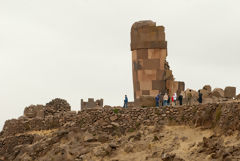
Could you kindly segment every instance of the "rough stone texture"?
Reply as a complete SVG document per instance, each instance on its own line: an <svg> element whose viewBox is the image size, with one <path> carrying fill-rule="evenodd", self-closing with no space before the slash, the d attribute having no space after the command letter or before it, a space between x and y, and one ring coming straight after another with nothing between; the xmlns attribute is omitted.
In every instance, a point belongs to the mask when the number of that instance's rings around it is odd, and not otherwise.
<svg viewBox="0 0 240 161"><path fill-rule="evenodd" d="M236 87L232 87L228 86L230 87L226 87L224 91L224 97L228 98L232 98L236 96Z"/></svg>
<svg viewBox="0 0 240 161"><path fill-rule="evenodd" d="M140 97L136 102L140 107L155 107L156 106L155 99L154 97L150 96L143 96L145 95L141 96Z"/></svg>
<svg viewBox="0 0 240 161"><path fill-rule="evenodd" d="M44 106L42 105L32 105L30 106L25 108L24 112L24 116L28 117L29 118L39 117L43 118L45 116L44 113Z"/></svg>
<svg viewBox="0 0 240 161"><path fill-rule="evenodd" d="M213 91L212 90L211 86L209 85L205 85L203 88L203 89L208 91L209 92Z"/></svg>
<svg viewBox="0 0 240 161"><path fill-rule="evenodd" d="M126 133L137 129L141 126L160 126L166 124L198 126L205 128L216 128L221 134L230 135L234 132L240 130L240 124L239 120L240 110L240 102L232 102L230 103L219 103L195 105L188 107L184 106L180 106L156 108L133 108L129 109L117 108L113 108L89 109L81 111L77 113L73 111L66 111L58 112L43 118L34 117L36 118L22 117L15 119L6 121L3 130L0 134L0 160L11 160L15 161L24 160L76 160L88 153L97 145L93 142L100 142L103 144L109 140L113 135L112 141L115 141L116 137L126 135ZM239 156L240 147L234 147L229 149L215 137L203 138L203 142L196 146L200 148L198 149L197 153L202 153L211 154L215 153L220 155L212 155L213 159L218 159L224 156L228 151L232 155ZM100 156L106 156L118 147L117 143L110 143L98 149L93 150L95 155ZM129 137L129 140L139 141L141 136L145 131ZM162 155L162 159L167 158L175 158L173 154ZM135 149L127 144L126 151L130 152ZM161 133L161 129L157 127L158 133ZM47 156L51 158L40 158ZM75 150L70 149L76 146ZM154 139L159 139L160 135ZM82 143L76 145L79 141Z"/></svg>
<svg viewBox="0 0 240 161"><path fill-rule="evenodd" d="M240 95L239 93L236 97L236 99L240 99Z"/></svg>
<svg viewBox="0 0 240 161"><path fill-rule="evenodd" d="M224 96L224 90L220 88L216 88L212 91L211 96L213 96L219 98L223 98Z"/></svg>
<svg viewBox="0 0 240 161"><path fill-rule="evenodd" d="M89 98L88 101L89 102L84 102L82 98L81 101L81 109L84 109L96 107L103 107L103 99L99 99L95 101L94 100L93 98Z"/></svg>
<svg viewBox="0 0 240 161"><path fill-rule="evenodd" d="M200 90L201 94L202 92L203 98L205 98L209 97L210 93L208 90L202 89Z"/></svg>
<svg viewBox="0 0 240 161"><path fill-rule="evenodd" d="M131 31L131 39L132 61L133 78L134 94L134 99L135 101L143 95L147 95L155 97L158 93L168 93L169 95L173 95L173 93L177 93L179 95L185 88L184 82L178 82L174 81L174 77L166 60L167 54L167 43L165 40L165 32L163 26L156 26L156 23L152 21L141 21L133 24Z"/></svg>
<svg viewBox="0 0 240 161"><path fill-rule="evenodd" d="M48 103L47 102L46 106L51 107L53 107L54 111L70 111L71 109L71 107L67 101L63 99L57 98L55 99L54 99Z"/></svg>

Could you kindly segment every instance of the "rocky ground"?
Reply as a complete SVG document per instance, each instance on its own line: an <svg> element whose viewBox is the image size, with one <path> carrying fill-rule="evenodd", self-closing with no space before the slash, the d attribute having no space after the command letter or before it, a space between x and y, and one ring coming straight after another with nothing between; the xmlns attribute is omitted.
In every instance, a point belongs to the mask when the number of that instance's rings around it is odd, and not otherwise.
<svg viewBox="0 0 240 161"><path fill-rule="evenodd" d="M240 160L240 122L240 102L232 102L213 104L199 105L188 107L182 106L168 107L160 109L152 108L143 108L123 109L110 107L102 109L94 109L82 111L77 113L70 110L70 106L65 100L57 99L45 105L30 106L25 109L24 114L21 118L6 121L3 131L0 134L0 160L8 161L30 161L34 160L45 161L53 161L57 160L70 161L148 161L215 161L235 161Z"/></svg>

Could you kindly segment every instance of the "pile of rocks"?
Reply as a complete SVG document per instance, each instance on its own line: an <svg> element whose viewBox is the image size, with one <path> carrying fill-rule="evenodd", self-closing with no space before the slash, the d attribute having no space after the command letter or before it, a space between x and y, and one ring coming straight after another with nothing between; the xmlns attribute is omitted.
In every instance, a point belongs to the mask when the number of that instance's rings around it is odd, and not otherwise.
<svg viewBox="0 0 240 161"><path fill-rule="evenodd" d="M201 89L199 90L201 93L203 97L203 103L214 103L226 101L231 100L237 98L236 95L236 87L227 86L224 90L220 88L216 88L212 90L212 87L210 85L206 85ZM198 101L198 92L194 90L191 90L191 92L193 96L193 103L197 103ZM186 98L186 96L190 89L187 89L183 94L184 98Z"/></svg>

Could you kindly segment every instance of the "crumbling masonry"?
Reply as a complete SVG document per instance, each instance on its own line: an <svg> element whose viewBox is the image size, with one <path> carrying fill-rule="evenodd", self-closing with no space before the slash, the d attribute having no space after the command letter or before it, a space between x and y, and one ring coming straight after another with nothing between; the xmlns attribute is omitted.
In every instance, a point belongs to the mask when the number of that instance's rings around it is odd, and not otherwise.
<svg viewBox="0 0 240 161"><path fill-rule="evenodd" d="M160 93L164 93L167 92L170 96L174 93L180 94L181 91L184 91L185 87L184 82L180 82L174 81L174 78L167 61L166 62L167 52L167 41L165 41L165 30L163 26L156 26L156 23L152 21L141 21L134 23L131 29L131 40L132 62L133 79L134 91L134 97L135 101L144 95L155 96Z"/></svg>

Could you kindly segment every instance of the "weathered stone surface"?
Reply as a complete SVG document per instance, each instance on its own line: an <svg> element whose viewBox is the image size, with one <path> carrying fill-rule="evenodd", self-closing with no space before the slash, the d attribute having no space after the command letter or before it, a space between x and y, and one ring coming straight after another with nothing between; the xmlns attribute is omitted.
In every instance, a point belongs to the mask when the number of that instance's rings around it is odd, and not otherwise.
<svg viewBox="0 0 240 161"><path fill-rule="evenodd" d="M208 91L209 92L213 91L212 90L211 86L209 85L205 85L203 88L203 89Z"/></svg>
<svg viewBox="0 0 240 161"><path fill-rule="evenodd" d="M224 90L220 88L216 88L212 91L211 96L214 96L218 98L223 98L224 96Z"/></svg>
<svg viewBox="0 0 240 161"><path fill-rule="evenodd" d="M232 98L236 96L236 87L232 87L228 86L230 87L226 87L224 91L224 97L228 98Z"/></svg>
<svg viewBox="0 0 240 161"><path fill-rule="evenodd" d="M209 97L210 96L210 92L209 91L205 89L201 89L200 91L203 96L203 98Z"/></svg>
<svg viewBox="0 0 240 161"><path fill-rule="evenodd" d="M25 108L24 112L24 116L28 117L29 118L39 117L43 118L44 116L44 106L42 105L32 105L30 106Z"/></svg>
<svg viewBox="0 0 240 161"><path fill-rule="evenodd" d="M82 98L81 101L81 107L82 111L84 109L92 108L103 107L103 99L99 99L95 101L94 100L93 98L89 98L87 102L84 102Z"/></svg>
<svg viewBox="0 0 240 161"><path fill-rule="evenodd" d="M154 107L156 103L155 102L155 98L151 96L140 96L139 100L137 100L137 103L142 107Z"/></svg>
<svg viewBox="0 0 240 161"><path fill-rule="evenodd" d="M0 135L0 159L5 160L49 160L41 157L52 155L55 160L74 160L68 156L78 157L90 153L91 156L112 156L114 150L117 150L120 146L117 144L122 144L121 150L125 149L128 152L151 148L150 145L135 146L135 142L141 142L146 133L151 133L150 142L154 139L152 134L153 129L148 132L143 127L143 131L135 131L140 127L153 126L157 125L161 126L168 123L173 122L178 125L188 125L201 126L204 128L217 128L225 134L229 135L236 131L240 130L239 116L240 114L240 106L239 102L234 102L230 103L217 103L194 105L188 107L184 106L164 107L158 108L154 107L142 108L136 107L124 109L118 107L114 108L110 107L106 108L82 110L77 113L73 111L55 113L51 116L50 114L43 118L33 117L35 118L22 117L21 118L7 121ZM218 159L222 157L222 152L216 152L220 149L229 151L236 156L239 156L239 149L225 149L223 143L213 141L215 137L203 140L203 144L201 143L194 148L199 147L202 153L218 153L213 157ZM154 141L162 143L162 137L159 133L164 132L158 126L158 132L153 134L158 138ZM125 140L119 139L123 136L129 136L125 133L131 133L130 144ZM185 142L183 138L174 138L174 145L178 146L179 141ZM99 145L103 145L101 148L94 148ZM127 148L130 145L134 145L134 147ZM164 153L164 159L168 153ZM116 143L109 143L112 141L116 141ZM99 144L100 142L104 144Z"/></svg>
<svg viewBox="0 0 240 161"><path fill-rule="evenodd" d="M163 93L168 92L169 95L173 95L174 92L180 94L185 88L184 82L179 83L174 81L174 78L167 61L166 62L167 52L167 43L165 40L165 32L163 26L156 26L156 23L152 21L141 21L133 24L131 31L131 41L132 59L132 63L134 94L134 100L139 99L143 95L149 95L155 97L159 92Z"/></svg>
<svg viewBox="0 0 240 161"><path fill-rule="evenodd" d="M240 95L239 93L236 97L236 99L240 99Z"/></svg>
<svg viewBox="0 0 240 161"><path fill-rule="evenodd" d="M69 111L71 110L71 106L70 105L66 100L58 98L54 99L45 105L49 107L53 107L55 111Z"/></svg>

